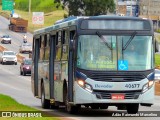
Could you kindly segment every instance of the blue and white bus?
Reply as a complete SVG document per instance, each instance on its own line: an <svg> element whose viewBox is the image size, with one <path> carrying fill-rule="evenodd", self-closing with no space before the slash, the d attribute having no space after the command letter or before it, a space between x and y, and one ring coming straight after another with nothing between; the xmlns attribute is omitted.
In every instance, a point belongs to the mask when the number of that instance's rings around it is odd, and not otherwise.
<svg viewBox="0 0 160 120"><path fill-rule="evenodd" d="M71 17L71 18L62 20L51 26L34 31L33 42L33 50L32 59L33 61L31 81L32 85L32 91L35 97L40 98L42 103L42 108L56 108L61 105L65 105L68 112L73 113L75 112L83 106L92 108L93 109L106 109L110 106L116 106L118 110L126 109L128 113L137 113L139 109L139 105L146 106L152 106L154 99L154 54L155 48L154 33L152 23L150 20L133 17L111 16L94 16L90 17Z"/></svg>

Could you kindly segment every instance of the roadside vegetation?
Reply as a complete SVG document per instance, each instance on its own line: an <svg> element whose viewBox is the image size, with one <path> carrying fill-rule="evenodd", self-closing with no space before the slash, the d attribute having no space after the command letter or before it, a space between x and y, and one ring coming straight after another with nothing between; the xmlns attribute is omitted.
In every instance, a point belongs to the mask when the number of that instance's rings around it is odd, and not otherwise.
<svg viewBox="0 0 160 120"><path fill-rule="evenodd" d="M52 25L58 20L62 19L64 18L64 14L67 12L63 10L57 10L52 12L46 13L44 15L44 25L33 25L32 22L32 13L28 14L30 13L23 11L19 10L15 10L16 14L17 13L23 18L27 20L28 20L28 31L32 33L35 32L33 31L44 27L46 27Z"/></svg>
<svg viewBox="0 0 160 120"><path fill-rule="evenodd" d="M20 104L17 102L12 98L8 96L1 94L0 95L0 112L6 111L11 112L9 111L17 112L15 111L21 112L19 111L23 112L27 112L25 111L32 112L40 112L40 111L35 109L22 104ZM5 118L3 116L3 120L13 119L16 120L59 120L58 118L52 117L36 117L38 118L34 117L17 117L7 118L9 117ZM45 115L47 116L46 113Z"/></svg>
<svg viewBox="0 0 160 120"><path fill-rule="evenodd" d="M62 6L57 3L54 3L54 0L31 0L31 11L37 12L41 12L42 11L46 13L51 12L57 10L62 10ZM14 0L15 4L15 7L13 8L24 11L28 11L29 9L29 0Z"/></svg>
<svg viewBox="0 0 160 120"><path fill-rule="evenodd" d="M160 66L160 54L155 54L155 66Z"/></svg>
<svg viewBox="0 0 160 120"><path fill-rule="evenodd" d="M155 34L155 37L159 44L160 44L160 35L159 34Z"/></svg>

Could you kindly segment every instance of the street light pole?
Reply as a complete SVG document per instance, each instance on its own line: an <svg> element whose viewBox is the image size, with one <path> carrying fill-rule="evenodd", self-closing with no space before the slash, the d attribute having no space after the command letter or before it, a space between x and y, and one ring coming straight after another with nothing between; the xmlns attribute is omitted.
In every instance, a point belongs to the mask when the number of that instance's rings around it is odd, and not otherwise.
<svg viewBox="0 0 160 120"><path fill-rule="evenodd" d="M150 0L148 0L148 5L147 9L148 7L147 16L148 14L148 18L149 20L150 12Z"/></svg>
<svg viewBox="0 0 160 120"><path fill-rule="evenodd" d="M119 14L119 7L118 0L116 0L116 14Z"/></svg>
<svg viewBox="0 0 160 120"><path fill-rule="evenodd" d="M132 16L132 0L131 0L131 4L130 11L130 16Z"/></svg>

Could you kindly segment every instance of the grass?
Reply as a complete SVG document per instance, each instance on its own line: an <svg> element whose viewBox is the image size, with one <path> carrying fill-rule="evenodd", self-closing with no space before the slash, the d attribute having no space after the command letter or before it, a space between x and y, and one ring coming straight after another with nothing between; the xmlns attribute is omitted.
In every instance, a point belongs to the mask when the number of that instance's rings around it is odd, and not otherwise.
<svg viewBox="0 0 160 120"><path fill-rule="evenodd" d="M155 37L158 42L159 44L160 42L160 35L158 34L156 34Z"/></svg>
<svg viewBox="0 0 160 120"><path fill-rule="evenodd" d="M31 10L35 12L39 12L42 11L46 13L57 10L62 10L62 6L59 4L61 6L57 7L58 4L53 2L55 1L53 0L31 0ZM15 4L14 8L20 10L25 11L29 11L29 0L14 0Z"/></svg>
<svg viewBox="0 0 160 120"><path fill-rule="evenodd" d="M27 20L28 20L29 25L28 26L28 32L29 30L32 34L34 30L49 26L54 24L55 22L56 21L62 19L63 19L63 17L65 13L65 11L63 10L56 10L56 11L45 14L44 15L44 25L33 25L32 22L32 14L30 14L27 12L22 11L18 10L15 10L16 14L17 13L23 18Z"/></svg>
<svg viewBox="0 0 160 120"><path fill-rule="evenodd" d="M40 112L40 111L25 105L21 104L20 104L17 102L12 98L8 96L1 94L0 95L0 111L8 111L8 112L12 111L17 112L15 111L19 112L26 113L27 110L29 113L34 112L36 113L37 111L37 113ZM58 118L52 117L33 117L35 118L31 117L22 117L24 118L20 117L11 117L13 118L9 117L11 118L6 117L8 118L3 118L3 120L13 119L14 120L59 120ZM42 115L47 115L43 113Z"/></svg>
<svg viewBox="0 0 160 120"><path fill-rule="evenodd" d="M155 66L159 66L158 65L160 66L160 54L155 54Z"/></svg>

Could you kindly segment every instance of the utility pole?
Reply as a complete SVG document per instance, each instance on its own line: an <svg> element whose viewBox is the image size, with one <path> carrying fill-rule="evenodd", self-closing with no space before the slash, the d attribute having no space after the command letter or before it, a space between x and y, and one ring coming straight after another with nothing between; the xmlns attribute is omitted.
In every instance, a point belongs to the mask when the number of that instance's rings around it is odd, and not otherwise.
<svg viewBox="0 0 160 120"><path fill-rule="evenodd" d="M148 0L148 8L147 6L148 10L147 12L148 18L149 19L150 6L150 0Z"/></svg>
<svg viewBox="0 0 160 120"><path fill-rule="evenodd" d="M31 12L31 0L29 0L29 16Z"/></svg>
<svg viewBox="0 0 160 120"><path fill-rule="evenodd" d="M119 7L118 0L116 0L116 14L119 14Z"/></svg>

